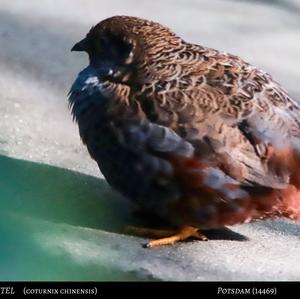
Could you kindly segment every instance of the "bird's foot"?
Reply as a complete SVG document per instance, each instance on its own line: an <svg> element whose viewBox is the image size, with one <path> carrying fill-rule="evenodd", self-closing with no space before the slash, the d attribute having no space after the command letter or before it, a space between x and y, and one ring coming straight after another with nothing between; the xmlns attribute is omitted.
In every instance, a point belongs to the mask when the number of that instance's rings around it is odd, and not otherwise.
<svg viewBox="0 0 300 299"><path fill-rule="evenodd" d="M149 237L158 238L148 242L144 247L149 248L157 247L164 245L171 245L179 241L183 241L188 239L192 237L202 241L206 241L208 240L206 236L200 233L198 228L192 227L190 226L184 227L179 230L166 230L156 229L142 228L131 226L126 226L126 232L132 234L143 237Z"/></svg>

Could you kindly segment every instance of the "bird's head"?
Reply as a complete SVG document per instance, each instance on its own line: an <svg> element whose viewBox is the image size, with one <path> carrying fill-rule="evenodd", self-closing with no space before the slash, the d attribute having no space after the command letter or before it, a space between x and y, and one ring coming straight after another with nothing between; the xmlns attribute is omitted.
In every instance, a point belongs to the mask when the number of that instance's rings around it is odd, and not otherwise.
<svg viewBox="0 0 300 299"><path fill-rule="evenodd" d="M110 79L116 82L126 82L134 78L135 81L144 71L144 77L150 75L146 73L152 71L144 68L154 65L159 66L163 62L164 54L171 53L176 47L180 46L181 39L167 28L157 23L134 17L120 16L115 16L100 22L89 31L85 38L80 41L73 46L72 51L83 51L88 52L90 67L95 68L100 75L110 77Z"/></svg>

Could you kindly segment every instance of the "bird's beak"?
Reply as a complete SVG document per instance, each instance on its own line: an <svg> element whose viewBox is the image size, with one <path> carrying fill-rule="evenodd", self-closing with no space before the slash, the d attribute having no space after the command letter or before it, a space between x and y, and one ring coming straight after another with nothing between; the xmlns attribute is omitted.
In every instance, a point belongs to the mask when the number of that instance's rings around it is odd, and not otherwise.
<svg viewBox="0 0 300 299"><path fill-rule="evenodd" d="M87 51L88 47L88 45L87 38L85 38L83 39L77 43L72 47L71 51Z"/></svg>

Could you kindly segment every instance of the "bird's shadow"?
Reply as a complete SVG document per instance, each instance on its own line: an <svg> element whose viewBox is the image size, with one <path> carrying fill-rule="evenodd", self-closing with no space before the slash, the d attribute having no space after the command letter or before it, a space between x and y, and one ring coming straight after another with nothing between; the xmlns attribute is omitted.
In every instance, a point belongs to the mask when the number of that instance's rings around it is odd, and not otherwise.
<svg viewBox="0 0 300 299"><path fill-rule="evenodd" d="M149 278L133 271L126 271L121 267L116 269L105 263L98 263L96 258L91 260L87 263L80 255L90 255L83 250L89 249L94 250L94 243L85 238L85 231L89 236L93 234L101 249L101 240L108 240L101 231L121 232L125 224L130 222L132 217L129 204L111 189L103 179L85 175L72 171L56 167L7 157L0 155L0 234L1 238L0 247L0 280L44 280L49 281L56 280L86 280L90 281L125 280L149 280Z"/></svg>
<svg viewBox="0 0 300 299"><path fill-rule="evenodd" d="M16 159L0 155L0 207L1 213L15 213L39 219L57 223L63 223L78 226L117 232L121 229L124 224L128 222L131 216L130 211L130 207L127 202L110 188L104 179L99 178L86 175L73 171L53 166Z"/></svg>
<svg viewBox="0 0 300 299"><path fill-rule="evenodd" d="M136 227L142 227L158 229L166 229L170 228L167 223L158 218L152 216L138 210L132 210L133 217L131 220ZM226 227L215 229L200 229L199 231L205 235L209 240L220 240L241 241L245 241L249 240L247 237L230 229Z"/></svg>
<svg viewBox="0 0 300 299"><path fill-rule="evenodd" d="M12 212L52 222L61 223L119 233L124 233L124 229L127 225L131 225L151 227L155 222L156 226L160 226L160 221L144 215L140 213L133 213L133 208L128 201L127 201L111 189L104 179L98 178L61 168L17 159L7 157L0 155L0 209L2 214L8 213ZM205 231L205 233L209 239L218 240L234 240L241 241L247 238L227 228Z"/></svg>
<svg viewBox="0 0 300 299"><path fill-rule="evenodd" d="M248 241L249 239L245 236L226 227L223 228L207 230L202 232L207 236L208 239L213 240L221 240L240 241Z"/></svg>

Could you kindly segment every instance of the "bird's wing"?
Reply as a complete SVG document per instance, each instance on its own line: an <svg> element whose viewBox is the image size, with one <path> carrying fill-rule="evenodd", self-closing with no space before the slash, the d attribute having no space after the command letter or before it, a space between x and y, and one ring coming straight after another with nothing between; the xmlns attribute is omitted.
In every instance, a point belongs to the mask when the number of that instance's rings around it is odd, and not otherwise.
<svg viewBox="0 0 300 299"><path fill-rule="evenodd" d="M291 164L294 159L294 150L298 150L300 146L300 108L288 95L286 91L267 74L243 61L236 56L205 49L205 59L200 55L196 55L196 49L189 49L189 53L194 53L193 57L188 59L182 55L183 59L175 61L173 68L178 71L178 75L171 80L167 81L158 80L151 84L150 93L146 86L143 93L137 96L145 112L152 121L171 127L181 136L193 144L199 158L206 154L208 159L217 159L220 163L220 167L229 175L247 184L254 184L277 187L290 181ZM287 161L281 164L282 160ZM173 69L170 64L169 69Z"/></svg>
<svg viewBox="0 0 300 299"><path fill-rule="evenodd" d="M236 224L259 218L277 216L285 216L299 218L300 214L298 202L297 191L292 189L279 190L261 186L247 186L228 175L212 161L201 160L195 153L194 146L169 128L146 121L136 124L124 123L117 129L122 138L121 147L119 153L126 156L127 168L131 169L130 175L122 178L127 181L126 185L130 186L137 178L141 178L140 183L132 186L135 191L144 190L137 198L137 203L145 209L149 210L179 226L190 225L210 228ZM293 210L289 213L287 206ZM119 172L123 171L124 163ZM135 157L129 161L130 156ZM286 195L282 201L282 195Z"/></svg>

